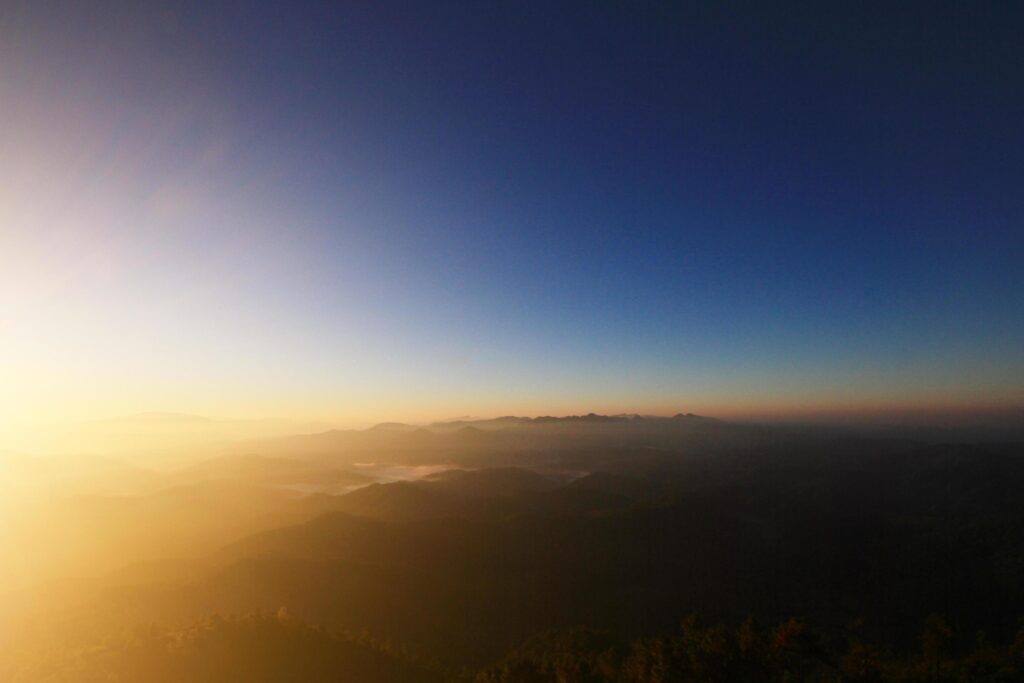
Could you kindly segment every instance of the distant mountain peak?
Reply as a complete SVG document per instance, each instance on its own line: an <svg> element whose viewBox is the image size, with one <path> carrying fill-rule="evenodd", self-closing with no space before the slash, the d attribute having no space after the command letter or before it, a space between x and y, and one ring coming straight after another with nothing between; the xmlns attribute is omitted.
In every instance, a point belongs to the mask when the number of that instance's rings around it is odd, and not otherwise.
<svg viewBox="0 0 1024 683"><path fill-rule="evenodd" d="M404 423L396 422L381 422L369 428L369 431L403 432L412 431L416 429L414 426Z"/></svg>

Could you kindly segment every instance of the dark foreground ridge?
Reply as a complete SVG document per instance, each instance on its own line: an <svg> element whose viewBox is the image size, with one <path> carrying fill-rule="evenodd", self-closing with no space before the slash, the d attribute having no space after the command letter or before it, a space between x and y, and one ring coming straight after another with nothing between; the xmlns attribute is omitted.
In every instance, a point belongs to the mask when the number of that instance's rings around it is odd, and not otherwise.
<svg viewBox="0 0 1024 683"><path fill-rule="evenodd" d="M918 651L896 656L864 638L859 623L850 623L843 634L830 634L796 617L768 629L749 619L736 626L703 623L697 616L686 617L672 633L626 641L604 632L585 629L546 632L531 638L479 671L446 669L440 662L415 658L402 650L362 635L337 634L299 622L282 610L276 615L257 614L239 618L214 615L180 629L144 628L92 648L42 657L16 674L18 680L89 681L139 681L171 683L219 683L230 679L258 683L358 681L362 683L649 683L676 681L683 683L774 683L780 681L833 681L899 683L971 681L975 683L1007 683L1024 680L1024 626L1010 643L994 643L981 632L972 639L955 633L939 615L931 615L922 625Z"/></svg>

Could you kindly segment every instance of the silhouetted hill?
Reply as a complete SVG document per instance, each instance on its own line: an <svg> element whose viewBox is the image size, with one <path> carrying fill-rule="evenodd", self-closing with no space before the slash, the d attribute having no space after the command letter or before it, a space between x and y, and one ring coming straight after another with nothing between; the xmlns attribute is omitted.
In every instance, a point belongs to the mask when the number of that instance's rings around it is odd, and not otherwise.
<svg viewBox="0 0 1024 683"><path fill-rule="evenodd" d="M493 597L476 604L476 591L509 598L500 608L504 625L489 647L482 636L477 647L444 653L474 659L508 646L515 638L554 624L586 623L634 632L667 627L678 614L694 610L733 620L752 613L768 621L799 613L826 624L842 624L861 615L895 642L911 642L922 617L937 609L963 623L984 623L1008 629L1024 606L1021 577L1012 570L1024 541L1015 529L1024 527L1024 511L1009 504L1021 484L1021 461L1016 454L970 449L971 456L942 449L909 452L901 456L857 457L795 454L787 458L722 460L720 470L675 482L676 491L643 503L644 483L604 474L545 491L521 490L508 498L515 504L497 516L487 507L460 509L460 515L434 520L403 513L412 523L358 521L334 513L303 525L258 535L231 548L233 558L273 555L298 561L345 562L377 567L417 567L416 590L397 586L411 611L447 616L447 629L470 629L496 611ZM438 482L374 487L375 505L389 505L394 494L419 496ZM443 649L428 628L406 620L403 628L415 644ZM507 478L509 470L441 475L464 485L466 476ZM356 599L339 575L334 587L341 605ZM428 595L418 591L425 575L437 583ZM960 471L976 458L982 476Z"/></svg>
<svg viewBox="0 0 1024 683"><path fill-rule="evenodd" d="M35 498L51 498L66 495L122 495L153 492L166 484L159 473L113 458L89 455L32 456L9 453L0 457L0 495L6 500L30 501Z"/></svg>
<svg viewBox="0 0 1024 683"><path fill-rule="evenodd" d="M434 490L470 497L519 496L529 493L535 493L554 490L558 486L557 482L530 470L509 467L507 468L490 468L475 470L463 470L455 469L443 471L427 477L420 483Z"/></svg>
<svg viewBox="0 0 1024 683"><path fill-rule="evenodd" d="M358 681L362 683L442 683L442 675L376 643L333 634L292 619L283 612L279 616L252 615L241 618L210 616L182 628L162 629L155 627L137 630L130 635L87 648L68 648L33 657L30 653L22 653L22 664L8 663L7 673L26 683L45 681L144 681L148 683L222 683L226 681L285 683L292 681Z"/></svg>
<svg viewBox="0 0 1024 683"><path fill-rule="evenodd" d="M359 489L340 498L333 506L335 510L358 516L395 520L426 519L451 516L468 512L472 507L460 499L412 482L399 481L387 484L373 484Z"/></svg>
<svg viewBox="0 0 1024 683"><path fill-rule="evenodd" d="M252 454L224 456L202 461L174 472L172 478L179 481L193 483L209 480L240 480L270 484L284 485L306 483L323 483L328 480L336 484L343 482L353 485L369 483L373 480L350 470L323 466L292 458L263 456Z"/></svg>
<svg viewBox="0 0 1024 683"><path fill-rule="evenodd" d="M353 455L339 456L222 460L209 465L214 471L238 469L239 479L216 479L134 498L74 498L60 515L66 538L40 526L41 539L66 539L75 552L124 546L118 560L158 559L183 550L202 555L202 565L186 580L161 582L154 571L78 588L74 604L38 593L56 624L91 624L101 633L156 621L178 627L211 612L238 613L287 607L296 617L332 628L368 632L458 667L483 665L540 631L586 625L625 639L672 631L680 616L696 611L733 625L752 615L764 623L779 623L796 614L836 633L862 618L864 635L898 652L917 647L922 620L938 611L961 634L983 629L993 638L1007 638L1024 612L1024 548L1024 449L1015 445L931 445L854 437L835 431L750 428L696 418L616 418L561 420L488 430L474 426L467 439L488 438L485 445L456 448L468 424L446 432L356 433L366 443L406 445L369 452L361 471L414 480L371 485L343 495L296 496L293 492L246 482L245 472L280 469L329 476ZM350 439L347 432L301 439ZM407 446L414 437L432 445ZM436 472L454 462L462 468Z"/></svg>
<svg viewBox="0 0 1024 683"><path fill-rule="evenodd" d="M107 496L77 495L58 498L40 506L23 506L10 515L5 530L11 543L20 549L15 569L33 574L36 581L57 577L85 577L109 572L127 564L166 559L197 558L225 544L264 529L305 521L335 507L339 498L334 496L304 496L283 487L253 483L246 475L236 479L208 478L203 474L197 482L170 486L146 495Z"/></svg>
<svg viewBox="0 0 1024 683"><path fill-rule="evenodd" d="M654 495L658 489L657 482L651 481L645 481L638 478L604 472L593 472L572 480L566 487L570 490L600 493L616 496L631 500L637 500Z"/></svg>

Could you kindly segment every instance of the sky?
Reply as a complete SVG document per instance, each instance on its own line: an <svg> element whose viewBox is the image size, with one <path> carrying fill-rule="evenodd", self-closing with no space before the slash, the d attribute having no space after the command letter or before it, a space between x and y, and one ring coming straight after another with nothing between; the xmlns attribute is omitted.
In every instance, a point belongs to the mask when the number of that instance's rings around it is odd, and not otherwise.
<svg viewBox="0 0 1024 683"><path fill-rule="evenodd" d="M0 433L56 420L87 420L146 411L326 420L341 425L511 414L695 412L760 418L927 413L1021 415L1024 389L1024 10L1009 3L702 3L338 2L66 3L41 1L0 4Z"/></svg>

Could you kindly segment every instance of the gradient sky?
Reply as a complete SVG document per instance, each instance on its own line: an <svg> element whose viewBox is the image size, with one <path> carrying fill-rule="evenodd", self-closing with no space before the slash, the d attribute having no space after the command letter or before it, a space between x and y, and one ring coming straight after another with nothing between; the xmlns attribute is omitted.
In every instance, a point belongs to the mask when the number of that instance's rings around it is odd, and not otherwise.
<svg viewBox="0 0 1024 683"><path fill-rule="evenodd" d="M657 3L347 2L56 3L40 0L0 6L0 426L161 410L225 416L313 416L341 424L511 413L676 412L770 416L904 409L1013 410L1024 403L1024 8L1010 3L907 3L715 4L717 9L670 9Z"/></svg>

